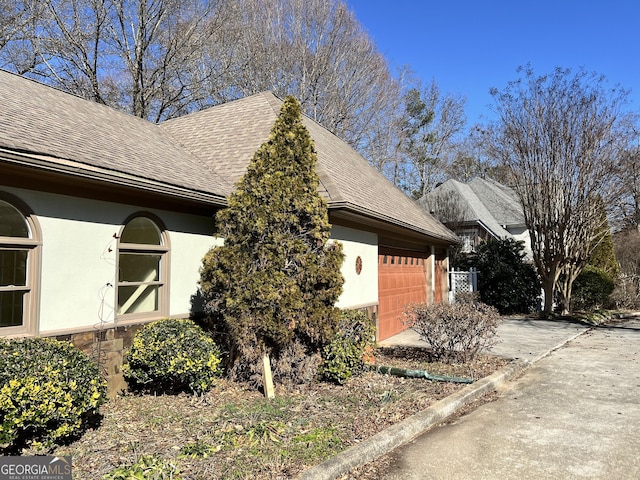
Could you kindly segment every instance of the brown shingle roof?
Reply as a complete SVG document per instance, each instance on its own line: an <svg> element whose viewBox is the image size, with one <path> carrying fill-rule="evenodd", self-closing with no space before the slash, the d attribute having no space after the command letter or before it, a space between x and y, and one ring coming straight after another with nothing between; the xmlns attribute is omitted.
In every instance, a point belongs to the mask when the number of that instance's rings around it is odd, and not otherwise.
<svg viewBox="0 0 640 480"><path fill-rule="evenodd" d="M13 74L0 70L0 149L48 158L55 164L65 160L110 172L115 177L117 173L176 186L188 190L217 194L223 196L230 187L221 177L169 138L158 126L147 121L115 110L106 106L85 100Z"/></svg>
<svg viewBox="0 0 640 480"><path fill-rule="evenodd" d="M282 103L274 94L266 92L165 122L159 125L74 96L17 75L0 70L0 152L6 152L1 161L12 161L10 154L18 154L22 164L43 166L60 171L101 175L100 179L117 183L126 181L131 186L162 191L166 188L175 196L197 196L207 202L223 203L245 171L255 151L267 140ZM305 123L316 145L321 192L328 199L330 208L339 208L443 240L456 242L455 235L389 182L347 144L313 121L305 117Z"/></svg>
<svg viewBox="0 0 640 480"><path fill-rule="evenodd" d="M343 207L354 212L397 225L443 240L457 242L457 237L415 202L409 198L370 165L365 159L346 143L306 116L304 122L314 141L318 157L317 169L321 182L321 191L328 199L330 208ZM230 182L235 184L241 177L254 153L267 139L283 102L269 92L265 92L164 122L160 125L177 141L215 169Z"/></svg>

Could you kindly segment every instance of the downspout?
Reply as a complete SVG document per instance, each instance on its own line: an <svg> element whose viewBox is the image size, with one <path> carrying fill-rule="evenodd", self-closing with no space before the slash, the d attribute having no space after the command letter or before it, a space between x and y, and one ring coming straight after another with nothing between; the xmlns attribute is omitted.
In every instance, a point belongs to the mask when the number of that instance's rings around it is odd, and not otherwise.
<svg viewBox="0 0 640 480"><path fill-rule="evenodd" d="M449 267L449 249L447 249L446 252L446 256L444 264L445 272L444 271L444 276L446 283L445 293L443 295L446 299L446 303L450 303L449 301L449 297L448 292L452 291L451 290L450 278L449 273L450 268Z"/></svg>
<svg viewBox="0 0 640 480"><path fill-rule="evenodd" d="M430 292L429 299L431 304L435 304L435 284L436 280L435 269L435 246L431 244L430 248L431 252L430 253L430 270L431 268L430 276L431 280L430 285Z"/></svg>

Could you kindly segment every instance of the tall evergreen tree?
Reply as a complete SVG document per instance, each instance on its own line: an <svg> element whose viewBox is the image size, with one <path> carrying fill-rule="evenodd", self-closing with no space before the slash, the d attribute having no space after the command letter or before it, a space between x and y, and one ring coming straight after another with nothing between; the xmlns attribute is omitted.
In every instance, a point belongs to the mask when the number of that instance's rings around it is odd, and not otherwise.
<svg viewBox="0 0 640 480"><path fill-rule="evenodd" d="M600 215L601 215L601 225L597 239L597 243L593 247L587 265L603 270L607 274L613 279L617 278L620 272L620 267L616 257L611 231L603 205Z"/></svg>
<svg viewBox="0 0 640 480"><path fill-rule="evenodd" d="M329 241L330 228L326 203L318 193L319 180L315 168L317 158L312 140L302 121L300 104L289 96L285 101L267 142L255 153L246 173L228 200L228 207L217 214L220 237L225 239L224 246L214 247L207 255L202 265L200 288L215 327L226 332L233 376L246 379L259 371L259 360L266 352L278 366L278 358L297 352L297 357L289 362L304 362L303 356L319 358L320 349L333 338L339 317L339 310L334 306L342 290L343 280L340 269L343 260L342 245ZM296 373L275 367L274 377Z"/></svg>

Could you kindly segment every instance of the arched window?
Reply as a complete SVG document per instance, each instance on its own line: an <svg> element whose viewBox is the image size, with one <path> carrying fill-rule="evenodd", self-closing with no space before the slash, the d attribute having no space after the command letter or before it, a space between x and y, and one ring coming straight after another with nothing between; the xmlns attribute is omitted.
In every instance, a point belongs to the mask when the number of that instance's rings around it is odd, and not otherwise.
<svg viewBox="0 0 640 480"><path fill-rule="evenodd" d="M166 315L168 311L168 296L167 292L168 268L168 238L159 220L149 215L145 214L132 217L126 223L119 236L118 251L117 302L116 318L138 319L148 319Z"/></svg>
<svg viewBox="0 0 640 480"><path fill-rule="evenodd" d="M39 265L40 230L37 222L27 207L16 198L10 195L0 192L0 335L31 334L36 333L38 300L37 296Z"/></svg>

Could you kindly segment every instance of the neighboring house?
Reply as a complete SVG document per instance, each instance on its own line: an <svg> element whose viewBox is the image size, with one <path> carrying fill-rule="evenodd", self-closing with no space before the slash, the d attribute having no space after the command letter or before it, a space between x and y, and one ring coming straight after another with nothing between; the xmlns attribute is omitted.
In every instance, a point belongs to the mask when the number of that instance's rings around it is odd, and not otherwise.
<svg viewBox="0 0 640 480"><path fill-rule="evenodd" d="M527 258L531 258L531 245L529 233L526 227L522 207L515 192L510 188L491 179L475 178L466 184L455 180L449 180L441 184L421 199L420 203L456 233L460 239L463 252L474 251L479 242L491 238L501 239L508 238L524 242Z"/></svg>
<svg viewBox="0 0 640 480"><path fill-rule="evenodd" d="M244 172L254 152L267 140L282 102L270 93L262 93L157 125L1 70L0 74L0 336L51 336L70 340L84 350L94 348L115 359L109 368L117 372L120 355L137 325L165 317L184 317L202 312L198 294L199 267L206 252L224 240L215 237L214 217ZM328 202L333 239L343 243L346 256L342 271L346 281L338 307L366 309L376 320L380 340L404 329L398 317L404 304L414 301L441 301L447 298L447 247L457 240L454 234L397 189L345 143L312 120L304 119L317 148L321 192Z"/></svg>

